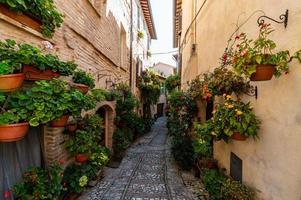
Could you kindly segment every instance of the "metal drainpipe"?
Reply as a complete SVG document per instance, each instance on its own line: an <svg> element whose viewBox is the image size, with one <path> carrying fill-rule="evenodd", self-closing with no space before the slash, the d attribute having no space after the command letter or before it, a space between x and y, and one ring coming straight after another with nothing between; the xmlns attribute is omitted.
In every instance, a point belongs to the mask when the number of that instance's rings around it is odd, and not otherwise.
<svg viewBox="0 0 301 200"><path fill-rule="evenodd" d="M131 19L130 26L130 87L132 90L132 75L133 75L132 73L133 69L132 71L133 65L133 0L130 1L131 6L130 7L131 11L129 12L131 12L130 17L131 18L130 21Z"/></svg>

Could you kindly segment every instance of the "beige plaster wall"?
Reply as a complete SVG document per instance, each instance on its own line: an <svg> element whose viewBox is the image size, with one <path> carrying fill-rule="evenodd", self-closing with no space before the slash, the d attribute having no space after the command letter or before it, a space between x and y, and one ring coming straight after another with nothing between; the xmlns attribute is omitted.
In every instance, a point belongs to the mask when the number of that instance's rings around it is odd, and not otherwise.
<svg viewBox="0 0 301 200"><path fill-rule="evenodd" d="M258 140L249 139L244 142L239 142L233 141L227 144L222 141L214 144L214 155L219 161L222 167L225 167L229 173L230 157L230 153L233 152L239 156L243 161L243 182L253 187L258 191L258 195L260 199L271 200L301 200L301 194L301 100L301 64L294 62L290 64L291 70L289 74L283 76L278 79L274 78L270 81L262 82L253 82L252 84L258 86L258 99L250 97L244 97L246 101L251 101L256 113L262 122ZM242 24L255 10L263 10L268 16L278 19L279 15L289 8L289 15L288 26L285 30L283 24L280 25L269 21L276 30L272 35L272 37L278 45L277 49L282 50L288 49L293 52L301 48L301 1L291 0L255 0L251 1L233 0L215 0L207 1L201 13L197 19L196 24L188 33L186 39L184 36L187 28L191 21L192 4L195 3L198 9L204 0L183 0L183 26L181 42L184 44L182 49L183 55L182 87L186 88L186 82L192 79L198 74L210 70L219 65L219 60L227 44L227 41L235 29L237 21ZM256 36L258 30L257 23L257 18L263 14L258 12L254 14L241 30L251 36ZM194 42L197 46L196 52L191 52L191 46Z"/></svg>

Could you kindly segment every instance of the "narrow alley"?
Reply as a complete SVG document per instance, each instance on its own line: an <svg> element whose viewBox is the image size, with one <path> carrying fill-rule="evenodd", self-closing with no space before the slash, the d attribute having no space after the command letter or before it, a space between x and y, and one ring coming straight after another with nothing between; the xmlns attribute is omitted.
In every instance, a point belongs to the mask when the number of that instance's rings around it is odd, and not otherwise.
<svg viewBox="0 0 301 200"><path fill-rule="evenodd" d="M106 167L104 178L98 185L83 195L80 199L95 200L113 200L124 199L141 200L158 199L162 200L177 199L182 200L199 199L203 199L189 191L189 187L185 187L184 183L175 164L173 162L170 153L170 145L167 135L166 118L162 117L157 120L150 133L141 138L129 148L119 168L115 169ZM193 177L189 177L189 179L193 179Z"/></svg>

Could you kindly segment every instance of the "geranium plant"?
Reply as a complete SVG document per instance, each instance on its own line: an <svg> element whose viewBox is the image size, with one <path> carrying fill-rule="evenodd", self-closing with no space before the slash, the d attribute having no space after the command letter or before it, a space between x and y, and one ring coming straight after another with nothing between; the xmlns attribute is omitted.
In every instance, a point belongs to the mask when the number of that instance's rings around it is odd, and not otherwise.
<svg viewBox="0 0 301 200"><path fill-rule="evenodd" d="M67 76L72 74L77 67L77 65L70 61L66 62L62 61L55 55L49 54L45 54L38 48L26 43L18 44L13 40L8 39L4 41L0 41L0 63L1 67L0 70L0 74L9 74L21 71L23 65L29 65L34 67L41 71L49 69L53 71L53 72L57 72L61 75Z"/></svg>
<svg viewBox="0 0 301 200"><path fill-rule="evenodd" d="M78 70L74 72L73 77L73 81L74 83L83 84L89 86L90 90L91 89L95 87L95 81L92 76L93 75L89 74L86 72L82 70Z"/></svg>
<svg viewBox="0 0 301 200"><path fill-rule="evenodd" d="M253 111L253 109L250 103L245 104L239 100L235 100L229 95L224 94L225 102L218 105L216 109L213 113L213 118L211 119L214 126L213 133L219 139L224 139L226 140L232 136L233 134L238 133L246 137L257 137L257 133L260 124L260 120L256 116Z"/></svg>
<svg viewBox="0 0 301 200"><path fill-rule="evenodd" d="M36 167L30 169L24 173L22 183L18 184L14 186L14 191L17 199L42 199L49 200L58 199L62 191L64 190L62 182L63 178L63 168L59 164L55 163L55 164L51 165L48 170L42 168Z"/></svg>
<svg viewBox="0 0 301 200"><path fill-rule="evenodd" d="M235 71L239 74L243 74L249 77L256 72L257 65L271 65L275 67L274 77L278 77L284 73L289 73L289 61L290 63L294 57L300 60L300 51L296 52L292 57L288 50L280 51L273 53L277 46L275 42L269 38L270 34L274 31L270 26L270 24L261 24L259 33L258 38L254 39L248 39L246 33L237 34L233 40L232 38L233 43L230 48L228 48L222 58L223 65L227 64L232 65Z"/></svg>
<svg viewBox="0 0 301 200"><path fill-rule="evenodd" d="M172 75L168 77L167 77L165 81L165 86L168 92L172 92L173 90L178 89L180 88L181 84L180 76L178 75Z"/></svg>
<svg viewBox="0 0 301 200"><path fill-rule="evenodd" d="M32 16L36 19L40 21L42 24L41 29L42 27L42 34L47 37L52 37L56 27L57 28L60 27L63 21L63 15L60 13L58 11L54 4L54 1L52 0L35 1L29 0L0 0L0 3L2 3L9 7L12 10L17 12L21 12L27 15Z"/></svg>

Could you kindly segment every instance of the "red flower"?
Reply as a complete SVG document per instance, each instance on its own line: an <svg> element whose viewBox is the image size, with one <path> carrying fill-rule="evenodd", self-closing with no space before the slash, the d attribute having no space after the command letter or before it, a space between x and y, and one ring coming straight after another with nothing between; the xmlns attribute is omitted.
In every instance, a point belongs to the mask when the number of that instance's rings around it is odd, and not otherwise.
<svg viewBox="0 0 301 200"><path fill-rule="evenodd" d="M286 70L285 75L289 74L288 70L287 72Z"/></svg>
<svg viewBox="0 0 301 200"><path fill-rule="evenodd" d="M65 162L62 158L60 161L59 159L59 164L62 165L64 165Z"/></svg>
<svg viewBox="0 0 301 200"><path fill-rule="evenodd" d="M240 39L240 36L236 36L235 39L236 40Z"/></svg>
<svg viewBox="0 0 301 200"><path fill-rule="evenodd" d="M238 44L235 46L238 48L241 46Z"/></svg>
<svg viewBox="0 0 301 200"><path fill-rule="evenodd" d="M3 194L4 199L8 199L10 196L10 191L4 191Z"/></svg>

